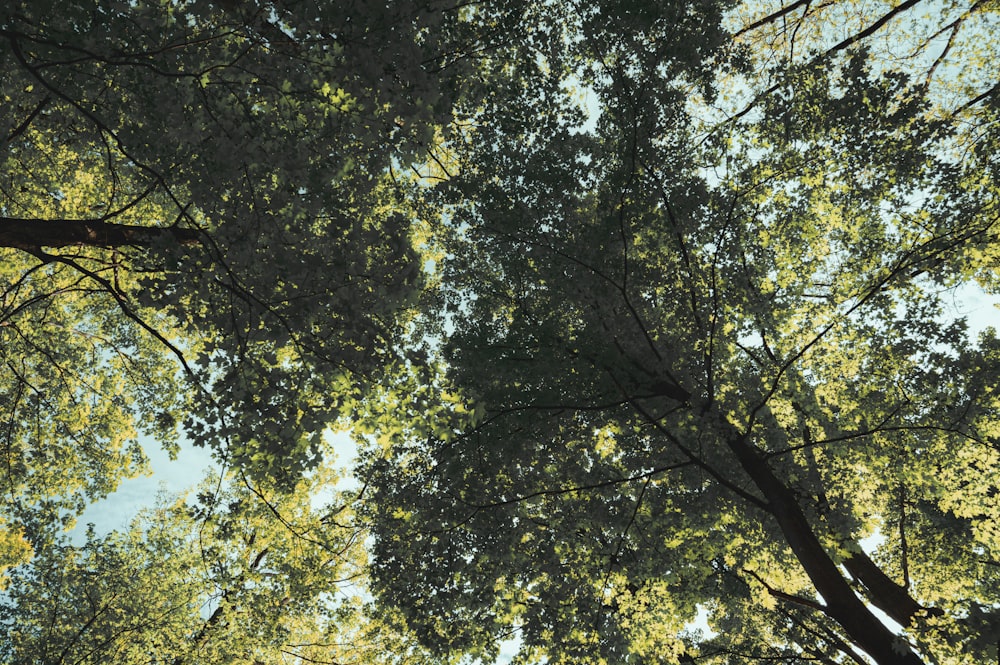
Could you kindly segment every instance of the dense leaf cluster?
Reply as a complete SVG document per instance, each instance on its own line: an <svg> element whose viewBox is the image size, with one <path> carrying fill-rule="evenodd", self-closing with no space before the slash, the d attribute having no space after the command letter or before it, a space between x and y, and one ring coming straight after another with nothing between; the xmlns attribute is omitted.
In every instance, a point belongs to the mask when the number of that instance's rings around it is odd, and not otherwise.
<svg viewBox="0 0 1000 665"><path fill-rule="evenodd" d="M1000 142L995 8L985 3L650 1L361 2L153 0L134 2L15 3L1 11L0 244L0 566L12 567L0 618L7 662L442 662L495 659L505 647L522 663L962 663L995 661L1000 623L1000 344L987 308L971 319L958 304L997 296ZM224 471L194 499L169 500L129 530L72 544L58 530L145 465L140 436L172 449L183 439L215 449ZM337 485L329 431L352 427L360 452L354 492Z"/></svg>

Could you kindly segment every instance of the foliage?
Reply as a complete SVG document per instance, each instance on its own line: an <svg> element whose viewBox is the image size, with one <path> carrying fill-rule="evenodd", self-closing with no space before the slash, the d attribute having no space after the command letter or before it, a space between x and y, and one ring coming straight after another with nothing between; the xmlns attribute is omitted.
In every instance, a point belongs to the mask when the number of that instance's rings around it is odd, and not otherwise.
<svg viewBox="0 0 1000 665"><path fill-rule="evenodd" d="M0 196L0 393L3 397L5 468L3 504L36 544L52 538L51 525L65 524L84 507L145 467L136 436L144 432L169 449L176 445L177 425L197 444L213 446L225 462L289 485L319 461L320 437L329 424L350 416L351 404L396 356L397 319L403 320L421 281L419 260L410 245L410 211L390 173L410 160L436 126L450 118L450 100L468 43L475 44L454 7L420 2L374 6L353 3L193 2L7 3L0 14L0 98L3 102Z"/></svg>
<svg viewBox="0 0 1000 665"><path fill-rule="evenodd" d="M967 293L998 294L998 99L995 7L986 2L653 2L320 2L134 2L16 3L0 11L0 89L8 121L0 154L0 387L5 468L0 566L15 565L2 616L10 662L230 662L496 659L501 640L516 635L521 663L961 663L996 659L999 597L1000 343L993 328L975 332L952 304ZM142 433L173 449L180 435L214 448L228 469L225 489L162 505L128 530L73 545L57 534L87 504L143 468ZM323 436L330 426L354 426L362 453L358 512L315 509L314 498L334 486ZM339 597L341 576L363 573L368 539L373 605Z"/></svg>
<svg viewBox="0 0 1000 665"><path fill-rule="evenodd" d="M515 47L495 54L497 100L463 108L465 132L440 147L452 169L434 192L440 206L440 308L424 310L422 336L438 340L448 386L485 411L475 426L448 438L400 430L394 447L369 450L365 469L376 496L364 507L375 526L373 581L383 602L402 609L422 640L443 654L458 648L489 659L501 637L517 630L523 662L865 662L985 662L995 658L999 599L995 529L998 414L996 332L969 335L966 320L949 305L959 288L995 289L997 257L996 108L991 75L963 78L970 62L985 62L992 51L969 35L992 35L992 16L949 6L938 23L904 14L913 2L846 19L848 3L700 10L698 21L678 22L672 5L643 5L644 13L611 3L594 5L601 28L587 23L563 42L562 67L533 66ZM572 22L570 4L522 40L525 51ZM569 88L586 80L590 99L582 110ZM874 607L904 627L900 637L869 608ZM947 44L927 45L928 34L951 35ZM711 634L692 628L704 611ZM728 42L712 17L734 28ZM636 44L670 44L661 51L637 49ZM603 41L603 27L628 39ZM504 67L520 62L514 81Z"/></svg>
<svg viewBox="0 0 1000 665"><path fill-rule="evenodd" d="M277 494L238 477L208 477L199 487L197 497L161 497L159 505L140 514L127 531L98 536L91 526L83 543L62 542L37 551L32 568L16 571L0 617L4 663L222 663L275 662L287 658L327 662L368 662L366 641L351 642L351 632L357 633L362 587L356 580L363 570L365 554L342 496L332 496L326 506L314 499L321 492L328 495L336 479L323 469L298 485L294 494Z"/></svg>

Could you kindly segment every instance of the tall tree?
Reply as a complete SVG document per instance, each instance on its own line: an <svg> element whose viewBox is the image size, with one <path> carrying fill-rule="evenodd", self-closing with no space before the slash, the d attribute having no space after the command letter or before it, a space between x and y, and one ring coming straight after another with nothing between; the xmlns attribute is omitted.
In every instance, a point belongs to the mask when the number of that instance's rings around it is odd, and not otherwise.
<svg viewBox="0 0 1000 665"><path fill-rule="evenodd" d="M136 436L144 431L169 448L176 445L178 423L195 443L214 446L226 462L241 466L255 477L281 479L290 486L317 461L323 429L350 413L350 403L396 358L397 329L421 284L421 265L411 245L411 213L393 172L406 167L450 115L470 51L488 47L498 35L468 20L459 4L419 1L398 3L190 2L13 2L0 9L0 116L0 393L4 503L11 538L39 539L143 466ZM498 4L495 18L517 8Z"/></svg>
<svg viewBox="0 0 1000 665"><path fill-rule="evenodd" d="M42 652L48 660L244 660L341 658L335 647L295 650L327 637L329 579L315 563L344 533L315 516L309 496L322 478L323 429L366 408L363 509L373 528L375 610L417 636L439 659L496 656L498 639L517 634L523 662L960 662L996 658L998 618L998 340L991 330L974 339L948 307L949 290L973 284L994 295L997 287L997 82L994 4L929 3L673 2L310 3L310 1L18 3L0 10L0 91L6 112L0 181L0 382L6 522L0 525L0 566L37 552L34 565L15 569L3 614L11 659ZM164 527L59 546L55 530L142 465L140 429L173 446L178 425L247 474L217 513L209 493L199 514L180 503L157 514ZM699 634L689 623L703 613L715 634ZM160 560L171 596L152 583ZM219 595L200 615L206 585Z"/></svg>
<svg viewBox="0 0 1000 665"><path fill-rule="evenodd" d="M365 454L372 499L365 508L375 525L373 582L384 603L398 607L423 641L443 654L456 649L489 658L504 635L517 634L523 662L842 662L893 664L986 662L996 658L1000 595L997 524L1000 342L991 328L974 338L949 303L956 288L980 288L995 295L998 250L996 70L965 76L995 45L992 9L947 6L932 24L918 1L856 9L853 3L797 3L781 7L609 2L558 6L512 49L498 54L490 81L496 96L465 112L468 130L441 147L437 310L428 308L420 335L441 353L445 387L481 413L472 427L410 401L391 404L402 425ZM582 106L568 89L585 81L590 97ZM691 627L706 612L711 635Z"/></svg>

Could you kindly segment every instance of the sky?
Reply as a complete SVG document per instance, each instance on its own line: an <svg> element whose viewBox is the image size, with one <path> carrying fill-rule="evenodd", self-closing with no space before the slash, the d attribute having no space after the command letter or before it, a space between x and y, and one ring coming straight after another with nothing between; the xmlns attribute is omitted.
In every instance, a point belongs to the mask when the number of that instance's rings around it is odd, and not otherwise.
<svg viewBox="0 0 1000 665"><path fill-rule="evenodd" d="M97 534L104 534L114 530L125 530L140 510L152 507L160 493L177 494L194 488L209 472L218 473L219 468L212 457L211 450L182 440L177 458L173 460L152 440L143 437L140 441L150 462L151 474L123 481L117 491L104 500L92 504L78 520L74 535L85 533L88 524L94 524ZM348 434L340 433L329 436L340 467L353 465L355 447ZM341 487L346 488L356 485L356 481L349 477L342 480Z"/></svg>
<svg viewBox="0 0 1000 665"><path fill-rule="evenodd" d="M98 534L126 529L139 511L152 506L159 492L179 493L196 486L210 469L217 468L213 463L210 450L184 442L175 461L153 441L146 438L140 441L149 459L152 474L123 481L116 492L106 499L91 505L78 520L74 535L84 533L88 524L93 523Z"/></svg>

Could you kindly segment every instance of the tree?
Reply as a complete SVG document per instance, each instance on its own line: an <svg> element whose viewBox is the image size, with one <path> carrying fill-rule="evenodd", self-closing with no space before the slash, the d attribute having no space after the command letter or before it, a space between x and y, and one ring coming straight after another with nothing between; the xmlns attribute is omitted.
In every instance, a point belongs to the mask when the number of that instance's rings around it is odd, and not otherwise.
<svg viewBox="0 0 1000 665"><path fill-rule="evenodd" d="M3 615L10 661L38 653L53 661L341 659L330 631L364 642L376 630L419 659L413 635L439 660L496 656L498 639L517 634L524 662L966 662L996 658L998 590L998 366L1000 346L992 329L973 339L948 307L949 291L972 284L995 296L997 285L997 100L994 5L906 0L902 4L674 2L315 3L310 1L22 3L0 10L0 90L7 110L0 181L0 342L4 483L0 565L36 558L13 569ZM157 512L156 525L70 547L57 534L81 508L142 467L139 431L171 445L183 434L215 449L241 485ZM356 419L365 453L360 511L372 527L374 623L334 626L324 557L357 536L315 515L309 495L325 483L323 432ZM698 634L689 623L702 613L715 634Z"/></svg>
<svg viewBox="0 0 1000 665"><path fill-rule="evenodd" d="M466 400L457 419L399 401L388 407L400 424L382 446L368 445L364 467L371 494L364 510L374 527L372 582L383 604L399 608L423 643L443 654L457 650L490 659L504 635L519 636L522 662L696 662L957 663L993 661L1000 631L996 483L1000 455L999 342L993 328L973 337L948 302L968 284L997 294L996 72L970 73L992 56L995 27L989 7L943 7L935 24L916 1L860 9L849 3L793 3L784 7L619 3L546 5L525 35L482 67L496 95L458 115L465 130L441 145L436 290L417 338L440 350L444 388ZM575 80L590 88L587 109L569 91ZM701 634L690 625L704 611L714 634Z"/></svg>
<svg viewBox="0 0 1000 665"><path fill-rule="evenodd" d="M349 413L359 394L400 358L394 341L421 282L421 263L411 245L413 215L394 170L405 168L449 115L469 50L489 45L490 36L462 17L460 6L435 2L371 3L225 2L9 2L0 13L0 94L4 109L0 161L0 386L5 464L3 502L12 538L24 535L37 544L144 464L136 436L145 433L170 449L179 432L258 478L281 478L291 488L304 471L318 463L322 431Z"/></svg>
<svg viewBox="0 0 1000 665"><path fill-rule="evenodd" d="M138 515L128 530L98 536L91 527L81 545L63 541L38 550L30 567L17 568L0 610L0 657L6 663L162 663L166 665L279 662L290 659L311 663L409 662L403 657L378 653L376 637L393 639L390 632L363 617L365 552L349 509L350 494L331 492L338 479L325 466L297 485L295 493L278 492L235 475L205 478L194 497L161 497L159 505ZM320 493L330 500L325 505L316 499Z"/></svg>

